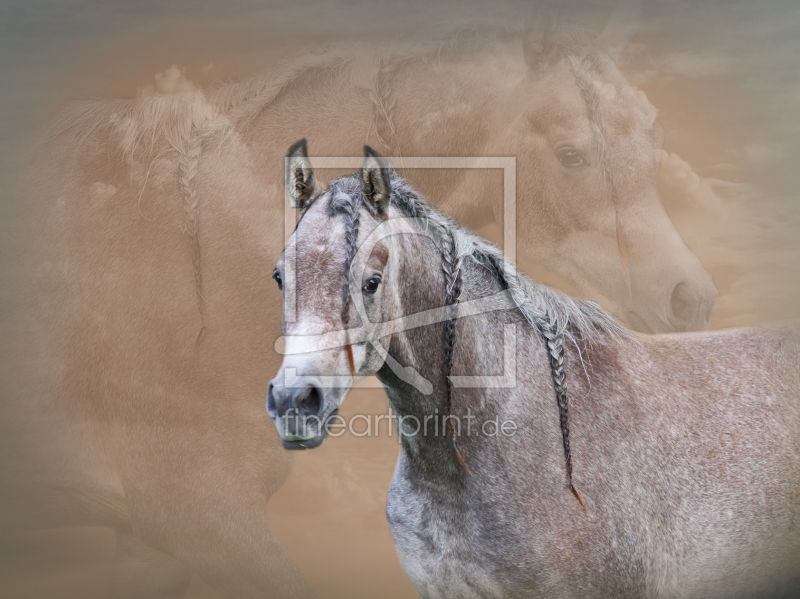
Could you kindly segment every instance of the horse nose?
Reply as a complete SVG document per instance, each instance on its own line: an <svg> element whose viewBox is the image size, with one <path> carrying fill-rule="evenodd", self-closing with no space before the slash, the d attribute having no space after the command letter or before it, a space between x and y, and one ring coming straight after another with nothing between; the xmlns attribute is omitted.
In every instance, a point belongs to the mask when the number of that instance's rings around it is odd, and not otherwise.
<svg viewBox="0 0 800 599"><path fill-rule="evenodd" d="M278 417L277 407L277 403L275 397L275 389L274 385L271 381L269 384L267 398L267 411L269 416L274 419Z"/></svg>
<svg viewBox="0 0 800 599"><path fill-rule="evenodd" d="M675 285L669 297L669 319L676 331L683 331L705 329L710 319L713 308L717 300L718 293L709 276L708 280L696 281L681 281Z"/></svg>
<svg viewBox="0 0 800 599"><path fill-rule="evenodd" d="M322 389L312 384L301 387L294 387L279 389L271 382L268 389L267 408L268 413L273 419L289 415L304 418L312 416L319 416L322 409Z"/></svg>

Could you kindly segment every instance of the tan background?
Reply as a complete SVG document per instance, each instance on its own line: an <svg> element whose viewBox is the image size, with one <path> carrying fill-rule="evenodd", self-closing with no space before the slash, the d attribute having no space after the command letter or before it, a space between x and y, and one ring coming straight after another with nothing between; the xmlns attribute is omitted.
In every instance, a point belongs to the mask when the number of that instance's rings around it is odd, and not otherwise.
<svg viewBox="0 0 800 599"><path fill-rule="evenodd" d="M678 229L713 276L721 297L711 323L715 328L798 316L798 249L800 200L797 196L800 114L800 12L794 1L763 3L713 2L645 2L643 24L620 67L656 108L665 132L666 168L696 192L695 200L726 207L726 216L717 222L695 218L706 208L673 203L668 206ZM200 86L269 68L284 56L328 42L356 39L379 42L433 29L454 18L513 17L520 7L512 2L454 2L428 3L353 2L257 3L78 1L41 3L7 0L0 8L0 156L0 217L2 224L0 314L7 315L8 289L25 273L15 255L14 224L25 209L14 192L17 149L28 134L71 100L96 96L131 97L148 87ZM295 456L292 475L268 506L276 529L305 576L321 597L415 597L397 562L382 511L398 448L397 440L384 434L376 437L331 439L320 449ZM0 538L0 597L103 597L106 590L114 545L113 531L100 528L37 532ZM601 29L611 9L609 2L566 3L567 18ZM354 390L344 406L343 415L386 413L382 391ZM187 595L194 598L215 596L197 579ZM489 227L482 233L495 238L498 232ZM538 274L534 264L523 264L533 275Z"/></svg>

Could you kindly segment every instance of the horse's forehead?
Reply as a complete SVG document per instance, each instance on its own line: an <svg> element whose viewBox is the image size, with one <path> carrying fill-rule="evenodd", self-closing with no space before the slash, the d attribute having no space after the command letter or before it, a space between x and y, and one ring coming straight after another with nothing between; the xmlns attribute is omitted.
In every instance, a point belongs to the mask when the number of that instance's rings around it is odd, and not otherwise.
<svg viewBox="0 0 800 599"><path fill-rule="evenodd" d="M340 214L330 215L327 205L327 198L323 196L314 203L303 216L291 241L297 254L297 264L299 269L312 267L317 274L325 272L339 272L345 259L345 217ZM368 246L371 248L370 256L362 256L361 259L371 258L377 268L388 260L388 246L380 237ZM359 234L359 243L370 237L378 223L363 208L360 215Z"/></svg>
<svg viewBox="0 0 800 599"><path fill-rule="evenodd" d="M343 219L328 216L321 207L312 205L301 220L292 238L297 254L298 266L301 267L309 263L313 263L319 266L329 266L344 260L344 226Z"/></svg>
<svg viewBox="0 0 800 599"><path fill-rule="evenodd" d="M568 61L562 61L553 71L535 85L536 91L530 94L529 102L533 113L547 129L563 129L565 133L589 132L588 121L587 100ZM647 132L653 126L654 120L641 101L640 97L614 65L605 65L605 68L585 73L596 93L599 104L599 114L603 121L603 127L609 135L625 137L637 132Z"/></svg>
<svg viewBox="0 0 800 599"><path fill-rule="evenodd" d="M596 85L597 92L600 99L602 112L605 120L604 127L610 135L618 135L626 138L637 133L647 133L653 126L655 122L653 115L647 109L634 89L620 74L619 77L597 80Z"/></svg>
<svg viewBox="0 0 800 599"><path fill-rule="evenodd" d="M528 94L526 100L529 106L535 113L546 119L568 122L578 115L585 113L584 101L569 66L566 62L562 62L544 76L534 78L533 85Z"/></svg>

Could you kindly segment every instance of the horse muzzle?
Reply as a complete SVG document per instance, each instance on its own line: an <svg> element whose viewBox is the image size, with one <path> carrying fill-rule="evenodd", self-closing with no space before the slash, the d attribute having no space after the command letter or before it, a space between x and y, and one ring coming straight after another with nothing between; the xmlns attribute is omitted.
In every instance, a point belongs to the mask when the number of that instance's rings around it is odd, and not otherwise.
<svg viewBox="0 0 800 599"><path fill-rule="evenodd" d="M323 389L316 385L311 384L300 387L292 387L288 388L280 386L274 381L270 383L267 398L267 412L275 423L283 446L287 449L310 449L321 445L327 437L334 420L338 413L338 408L326 409L325 395Z"/></svg>

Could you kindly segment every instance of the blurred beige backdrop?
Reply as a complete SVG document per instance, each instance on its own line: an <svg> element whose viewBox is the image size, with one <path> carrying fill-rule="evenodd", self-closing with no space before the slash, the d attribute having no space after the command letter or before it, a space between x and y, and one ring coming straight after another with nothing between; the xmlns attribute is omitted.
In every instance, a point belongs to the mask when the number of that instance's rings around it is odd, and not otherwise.
<svg viewBox="0 0 800 599"><path fill-rule="evenodd" d="M618 66L658 116L665 133L662 170L669 175L661 191L668 211L683 238L713 278L720 296L709 326L718 328L800 317L800 197L797 162L800 144L800 6L789 0L778 2L645 2L640 29ZM28 215L17 186L22 147L34 130L74 100L97 97L128 98L143 94L188 90L270 68L286 57L328 43L359 41L381 43L435 31L454 19L518 19L522 3L506 1L424 2L194 2L66 1L37 3L9 0L0 8L0 202L1 334L16 326L11 305L13 290L30 272L19 238L20 224ZM275 530L305 578L321 598L416 596L396 559L382 511L398 448L397 438L386 435L330 439L318 450L295 455L289 480L273 497L268 508ZM8 533L0 540L0 594L4 597L103 597L107 592L114 549L114 532L100 527ZM563 3L565 19L601 30L613 5L603 1ZM345 401L342 416L387 413L382 391L356 388ZM9 359L1 359L3 401L10 401L15 376ZM214 592L195 576L186 597L215 597ZM522 259L530 274L571 289L557 277ZM25 352L3 333L1 358ZM499 231L490 225L481 233L499 241ZM14 421L5 421L2 430L14 429Z"/></svg>

